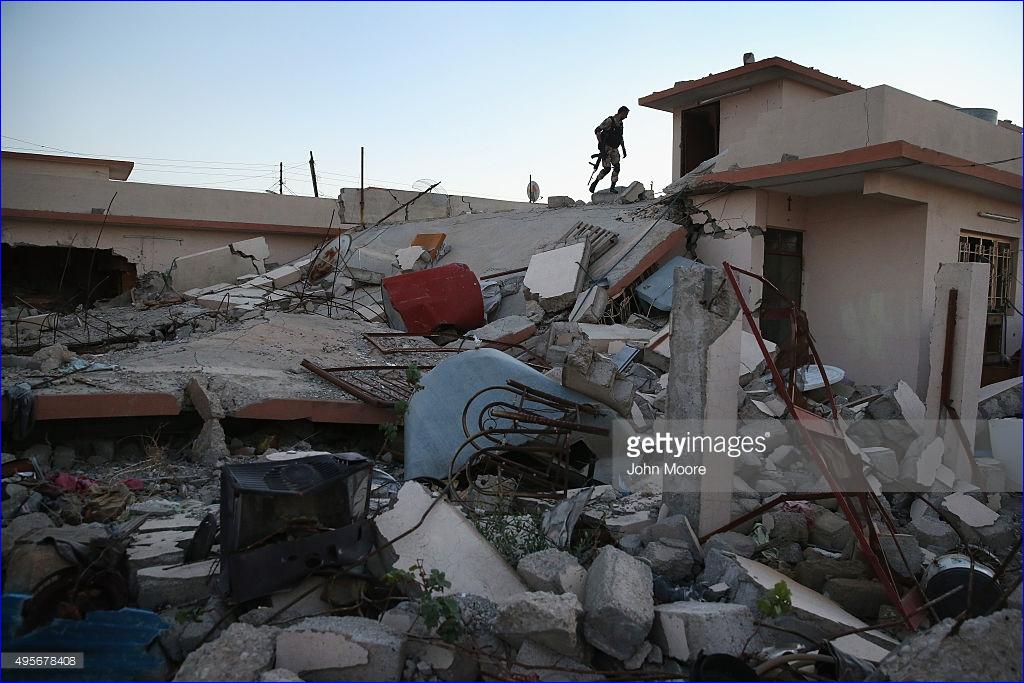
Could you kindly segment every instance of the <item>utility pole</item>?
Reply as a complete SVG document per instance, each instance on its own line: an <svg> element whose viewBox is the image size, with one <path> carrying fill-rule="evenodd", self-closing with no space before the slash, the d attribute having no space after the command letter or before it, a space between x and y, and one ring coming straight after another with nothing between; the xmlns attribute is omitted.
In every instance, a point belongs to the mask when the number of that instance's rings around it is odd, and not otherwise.
<svg viewBox="0 0 1024 683"><path fill-rule="evenodd" d="M310 156L309 163L312 180L312 183L315 197L319 196L318 192L317 181L315 170L314 160L312 151L310 151Z"/></svg>
<svg viewBox="0 0 1024 683"><path fill-rule="evenodd" d="M279 194L283 194L283 162L279 162Z"/></svg>
<svg viewBox="0 0 1024 683"><path fill-rule="evenodd" d="M364 147L361 145L360 152L360 226L365 228L364 217Z"/></svg>

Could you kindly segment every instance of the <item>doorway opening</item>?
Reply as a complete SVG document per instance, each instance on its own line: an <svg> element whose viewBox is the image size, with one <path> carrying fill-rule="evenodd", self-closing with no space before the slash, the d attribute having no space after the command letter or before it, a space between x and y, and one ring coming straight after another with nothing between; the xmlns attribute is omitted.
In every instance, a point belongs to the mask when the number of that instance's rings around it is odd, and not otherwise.
<svg viewBox="0 0 1024 683"><path fill-rule="evenodd" d="M766 279L773 284L787 297L800 306L802 297L802 232L769 228L765 232L763 274ZM789 341L790 333L790 321L783 315L771 311L789 306L779 295L767 288L763 288L760 322L762 335L778 345Z"/></svg>
<svg viewBox="0 0 1024 683"><path fill-rule="evenodd" d="M680 158L681 162L680 175L684 175L706 160L717 155L719 151L719 121L720 109L718 101L707 105L683 111L682 115L680 145Z"/></svg>

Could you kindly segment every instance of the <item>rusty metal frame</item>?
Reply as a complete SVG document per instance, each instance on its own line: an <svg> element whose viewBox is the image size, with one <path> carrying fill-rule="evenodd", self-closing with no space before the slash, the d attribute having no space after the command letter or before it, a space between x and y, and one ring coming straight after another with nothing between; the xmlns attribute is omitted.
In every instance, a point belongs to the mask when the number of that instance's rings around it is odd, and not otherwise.
<svg viewBox="0 0 1024 683"><path fill-rule="evenodd" d="M844 441L844 434L838 423L839 415L834 396L819 355L809 335L807 341L809 352L822 377L832 411L831 419L825 419L796 406L795 366L789 369L791 382L787 385L766 346L759 328L736 277L735 272L754 278L770 288L790 304L791 333L795 335L798 306L762 275L738 268L725 261L723 267L727 279L733 289L750 330L754 336L769 369L777 392L784 401L797 426L806 447L828 484L831 492L851 527L860 548L876 576L885 589L890 602L900 613L908 628L913 628L908 610L900 596L891 571L885 560L876 553L873 543L877 546L877 534L869 513L869 499L865 493L850 495L842 490L811 436L811 432L818 432ZM859 501L870 535L870 540L863 532L860 519L850 503L851 497ZM865 490L869 490L865 479Z"/></svg>
<svg viewBox="0 0 1024 683"><path fill-rule="evenodd" d="M454 464L467 446L476 450L458 471L465 474L471 488L476 487L471 471L473 466L485 460L514 472L519 479L531 483L539 492L516 491L516 497L545 498L563 498L568 495L570 470L569 438L574 432L608 436L609 429L581 423L582 415L599 415L600 411L592 405L572 402L510 379L506 384L486 387L475 393L467 402L463 411L462 426L466 439L453 454L449 468L449 480L455 476ZM475 425L470 425L469 412L476 399L490 392L500 393L501 397L487 402L478 412ZM543 458L547 466L534 467L507 457L509 452L524 452ZM514 445L508 445L507 437L512 434L531 436L530 443ZM591 462L586 474L580 474L591 480L596 462ZM499 420L510 421L510 426L497 426Z"/></svg>
<svg viewBox="0 0 1024 683"><path fill-rule="evenodd" d="M384 371L405 371L404 366L380 365L354 366L334 368L322 368L305 358L300 365L334 385L370 405L387 409L394 409L398 401L407 401L412 393L412 387L382 376L380 373ZM359 372L377 372L377 380L382 383L382 391L376 393L369 387L353 379L348 379L338 375L345 374L353 375ZM417 366L420 371L428 371L435 366Z"/></svg>
<svg viewBox="0 0 1024 683"><path fill-rule="evenodd" d="M458 347L442 347L433 344L399 348L395 348L382 345L377 339L412 337L423 338L430 335L397 331L393 332L367 332L362 335L367 342L383 355L390 355L402 353L460 353L478 348L463 348L465 342L480 342L483 347L496 348L505 352L512 350L517 350L529 356L530 360L524 362L534 368L546 371L550 369L550 365L533 351L519 343L512 343L499 340L481 340L465 335L453 337L451 341L459 341L463 343Z"/></svg>

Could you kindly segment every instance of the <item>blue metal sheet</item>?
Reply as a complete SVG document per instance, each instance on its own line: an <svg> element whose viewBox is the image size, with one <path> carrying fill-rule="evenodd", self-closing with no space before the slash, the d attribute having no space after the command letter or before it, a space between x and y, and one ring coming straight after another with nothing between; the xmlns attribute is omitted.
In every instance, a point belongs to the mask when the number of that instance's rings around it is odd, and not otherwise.
<svg viewBox="0 0 1024 683"><path fill-rule="evenodd" d="M666 312L672 311L672 306L674 277L673 273L677 267L696 268L709 268L705 265L678 255L671 259L636 287L636 295L638 299L659 310Z"/></svg>
<svg viewBox="0 0 1024 683"><path fill-rule="evenodd" d="M153 611L129 608L112 611L90 612L83 620L57 619L28 633L18 634L22 624L22 606L31 596L24 594L4 594L2 602L3 614L3 651L8 652L84 652L85 669L20 670L16 674L5 671L4 680L65 680L88 681L135 680L164 680L166 674L164 658L147 649L156 637L170 626Z"/></svg>
<svg viewBox="0 0 1024 683"><path fill-rule="evenodd" d="M516 380L533 388L571 401L601 406L597 401L569 389L509 355L495 349L483 348L457 354L443 361L423 376L421 389L412 395L404 422L404 442L405 480L423 477L447 480L453 456L466 439L462 423L464 409L474 394L487 387L505 385L509 379ZM477 431L478 417L487 404L496 399L510 400L512 394L489 392L474 400L466 415L471 434ZM456 472L475 451L470 446L460 451L453 467ZM611 411L606 408L607 414L604 418L586 418L587 423L610 427ZM518 445L526 443L530 438L510 433L506 438L509 444ZM500 428L512 424L506 420L498 420L490 426Z"/></svg>

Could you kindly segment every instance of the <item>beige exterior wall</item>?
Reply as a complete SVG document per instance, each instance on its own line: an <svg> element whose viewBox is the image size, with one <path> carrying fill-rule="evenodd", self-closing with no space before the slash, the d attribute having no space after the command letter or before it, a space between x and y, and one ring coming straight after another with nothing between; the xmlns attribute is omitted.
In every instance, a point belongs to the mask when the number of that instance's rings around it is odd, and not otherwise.
<svg viewBox="0 0 1024 683"><path fill-rule="evenodd" d="M774 111L801 106L831 95L812 86L782 78L752 86L748 91L719 100L720 115L719 150L727 150L744 140L763 114ZM673 131L672 180L679 178L682 109L673 111ZM731 164L732 154L730 150L730 158L724 163Z"/></svg>
<svg viewBox="0 0 1024 683"><path fill-rule="evenodd" d="M803 303L818 350L825 363L842 367L855 382L863 384L889 384L902 379L917 387L921 360L927 358L927 335L920 339L925 313L922 282L925 278L927 207L854 194L806 198L803 250Z"/></svg>
<svg viewBox="0 0 1024 683"><path fill-rule="evenodd" d="M108 167L98 165L76 164L29 159L5 159L2 163L4 173L13 172L52 175L109 180L110 172Z"/></svg>
<svg viewBox="0 0 1024 683"><path fill-rule="evenodd" d="M79 213L90 213L94 209L105 209L116 191L117 196L110 211L111 215L157 217L180 219L327 227L334 211L334 226L339 226L338 202L334 199L186 187L106 180L101 178L18 172L4 165L2 177L3 208Z"/></svg>
<svg viewBox="0 0 1024 683"><path fill-rule="evenodd" d="M730 146L726 166L737 164L743 168L779 162L783 154L793 154L803 158L835 153L887 142L903 140L915 145L983 163L1020 156L1021 134L975 118L944 105L926 100L885 85L785 107L785 114L780 109L763 111L742 138ZM1019 159L992 167L1022 173Z"/></svg>
<svg viewBox="0 0 1024 683"><path fill-rule="evenodd" d="M959 234L963 230L1016 239L1017 250L1015 306L1022 308L1022 280L1021 225L980 218L979 211L1019 217L1020 206L916 179L895 171L866 174L863 193L803 197L782 192L743 190L712 198L698 198L721 221L803 232L803 271L802 296L815 342L824 362L843 368L851 379L859 383L890 384L902 378L924 398L937 387L929 387L929 343L935 299L935 276L940 263L958 261ZM696 251L704 262L719 265L724 260L757 273L763 272L764 239L740 237L732 240L700 240ZM1021 316L1008 317L1005 345L1010 356L1021 345ZM747 282L748 301L753 305L761 294Z"/></svg>
<svg viewBox="0 0 1024 683"><path fill-rule="evenodd" d="M1024 301L1021 241L1022 228L1020 222L1010 223L979 217L979 211L1021 218L1021 205L991 199L974 193L929 183L894 172L879 172L866 175L864 183L864 192L927 204L928 228L924 252L926 276L922 284L922 302L923 314L921 330L922 339L921 352L927 354L927 340L935 297L934 277L940 263L957 262L960 232L967 231L1010 238L1016 242L1016 285L1013 304L1020 310ZM1014 313L1007 318L1004 348L1008 357L1022 347L1022 317ZM927 381L928 367L921 367L918 379L918 386Z"/></svg>
<svg viewBox="0 0 1024 683"><path fill-rule="evenodd" d="M100 237L100 225L93 224L26 221L7 219L3 221L2 240L4 244L91 248L98 243L98 249L108 249L134 263L139 274L154 270L167 271L174 258L215 248L262 235L252 232L205 230L186 230L176 227L146 226L133 227L105 226ZM304 235L264 234L271 254L269 262L282 263L299 258L309 253L321 241L316 237Z"/></svg>

